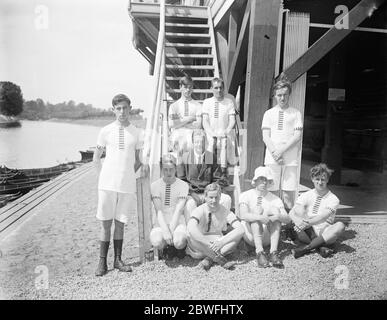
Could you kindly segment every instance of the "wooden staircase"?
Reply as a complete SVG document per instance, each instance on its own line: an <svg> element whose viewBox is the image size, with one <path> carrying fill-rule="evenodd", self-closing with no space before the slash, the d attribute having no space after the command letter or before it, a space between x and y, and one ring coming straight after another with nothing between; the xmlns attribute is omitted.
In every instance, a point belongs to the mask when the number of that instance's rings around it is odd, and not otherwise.
<svg viewBox="0 0 387 320"><path fill-rule="evenodd" d="M202 13L195 16L190 13L190 7L179 6L179 13L176 14L166 9L165 24L165 69L166 91L170 98L170 102L180 99L179 80L183 75L189 75L194 81L194 88L192 97L200 102L212 95L211 86L211 80L215 77L219 77L219 72L214 33L214 30L210 13L208 7L201 7Z"/></svg>

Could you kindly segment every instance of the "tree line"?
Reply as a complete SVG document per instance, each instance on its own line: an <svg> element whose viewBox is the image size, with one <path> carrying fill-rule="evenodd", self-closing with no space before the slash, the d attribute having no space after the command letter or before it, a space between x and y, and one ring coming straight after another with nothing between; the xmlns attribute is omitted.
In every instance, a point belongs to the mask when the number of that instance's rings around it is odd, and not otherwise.
<svg viewBox="0 0 387 320"><path fill-rule="evenodd" d="M95 108L90 104L78 103L72 100L65 102L53 104L46 102L39 98L35 100L24 101L22 92L19 86L11 82L4 81L6 82L0 82L0 114L9 117L18 116L19 119L36 120L46 120L54 118L63 119L81 119L105 117L114 117L113 111ZM144 110L133 108L131 112L131 118L135 120L139 120L143 119L141 114Z"/></svg>

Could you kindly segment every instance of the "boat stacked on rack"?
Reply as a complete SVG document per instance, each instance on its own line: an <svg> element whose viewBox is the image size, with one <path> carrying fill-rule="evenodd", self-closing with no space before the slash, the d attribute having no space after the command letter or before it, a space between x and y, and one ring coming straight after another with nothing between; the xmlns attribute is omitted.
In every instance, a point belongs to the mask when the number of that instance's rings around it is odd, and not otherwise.
<svg viewBox="0 0 387 320"><path fill-rule="evenodd" d="M55 177L63 173L73 169L77 166L77 163L67 163L65 164L61 164L53 167L33 169L11 169L4 166L0 166L0 207L6 204L6 203L19 197L26 193L32 189L37 187Z"/></svg>

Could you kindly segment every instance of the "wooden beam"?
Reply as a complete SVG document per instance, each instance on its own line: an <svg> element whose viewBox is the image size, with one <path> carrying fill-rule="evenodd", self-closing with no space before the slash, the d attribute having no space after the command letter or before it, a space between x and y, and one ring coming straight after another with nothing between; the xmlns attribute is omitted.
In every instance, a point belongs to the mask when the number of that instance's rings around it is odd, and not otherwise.
<svg viewBox="0 0 387 320"><path fill-rule="evenodd" d="M238 38L237 39L238 23L238 13L235 11L231 10L230 13L229 18L228 39L228 65L230 65L232 61L235 54L237 42Z"/></svg>
<svg viewBox="0 0 387 320"><path fill-rule="evenodd" d="M249 33L246 84L244 111L247 134L247 167L244 177L250 179L252 178L254 170L257 166L263 165L265 146L262 139L261 125L264 113L269 107L270 95L272 83L274 78L278 25L281 0L275 0L271 1L263 0L257 0L251 2L250 28Z"/></svg>
<svg viewBox="0 0 387 320"><path fill-rule="evenodd" d="M246 60L246 54L248 43L248 39L247 35L248 25L250 17L251 8L252 0L248 0L245 11L239 35L235 53L232 61L230 65L228 77L228 92L231 94L236 95L240 79L244 72L243 67Z"/></svg>
<svg viewBox="0 0 387 320"><path fill-rule="evenodd" d="M229 70L228 63L228 52L229 48L228 47L227 40L223 32L219 31L216 31L217 41L218 57L220 62L222 75L222 80L223 78L225 86L227 89L228 85L228 68Z"/></svg>
<svg viewBox="0 0 387 320"><path fill-rule="evenodd" d="M364 20L372 15L373 11L380 7L380 5L384 3L385 0L361 0L357 5L350 10L345 18L348 19L348 29L338 29L334 26L328 31L318 40L298 59L283 72L289 81L293 82L306 72L313 66L349 34L359 26Z"/></svg>

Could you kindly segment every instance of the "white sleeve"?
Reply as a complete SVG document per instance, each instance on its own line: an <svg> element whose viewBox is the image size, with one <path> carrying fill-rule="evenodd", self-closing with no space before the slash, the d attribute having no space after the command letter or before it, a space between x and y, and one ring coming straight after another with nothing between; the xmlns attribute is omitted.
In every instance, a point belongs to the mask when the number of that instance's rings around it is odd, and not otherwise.
<svg viewBox="0 0 387 320"><path fill-rule="evenodd" d="M102 148L106 147L106 135L105 130L106 132L105 128L102 128L99 133L97 140L97 149L98 147L102 147Z"/></svg>
<svg viewBox="0 0 387 320"><path fill-rule="evenodd" d="M262 124L261 129L264 130L270 130L271 128L270 120L269 118L269 114L267 110L264 114L262 121Z"/></svg>

